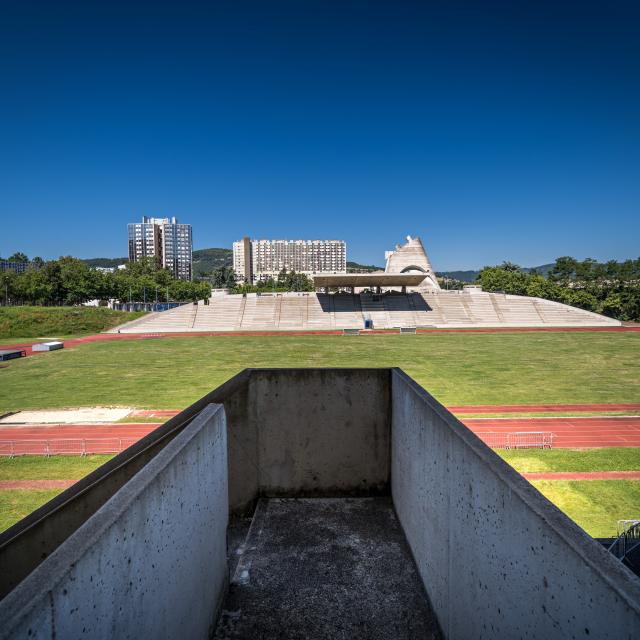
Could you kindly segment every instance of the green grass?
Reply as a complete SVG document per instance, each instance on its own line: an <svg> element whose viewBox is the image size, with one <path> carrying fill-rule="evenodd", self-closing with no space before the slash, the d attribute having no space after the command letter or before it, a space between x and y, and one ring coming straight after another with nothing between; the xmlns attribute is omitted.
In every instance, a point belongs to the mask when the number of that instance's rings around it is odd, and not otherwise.
<svg viewBox="0 0 640 640"><path fill-rule="evenodd" d="M635 471L640 470L640 448L606 448L604 449L578 450L568 449L552 449L540 450L536 449L518 450L496 450L498 454L519 472L524 473L557 472Z"/></svg>
<svg viewBox="0 0 640 640"><path fill-rule="evenodd" d="M0 531L3 531L11 526L50 500L61 492L61 490L18 490L14 491L0 491Z"/></svg>
<svg viewBox="0 0 640 640"><path fill-rule="evenodd" d="M640 482L623 480L591 481L555 481L533 481L533 485L568 516L593 537L615 537L617 521L621 519L640 519Z"/></svg>
<svg viewBox="0 0 640 640"><path fill-rule="evenodd" d="M18 338L22 340L31 337L57 337L100 332L144 315L143 311L128 313L99 307L0 307L0 340L14 339Z"/></svg>
<svg viewBox="0 0 640 640"><path fill-rule="evenodd" d="M640 402L640 333L533 333L390 335L360 337L326 336L206 337L100 342L76 346L41 356L10 361L8 367L0 369L0 411L100 405L114 405L153 408L184 408L245 367L375 367L400 366L445 404L585 403L594 402Z"/></svg>
<svg viewBox="0 0 640 640"><path fill-rule="evenodd" d="M22 456L14 458L0 458L0 481L13 480L75 480L80 479L106 462L114 456L108 455L91 455L87 456L54 456L50 457L36 456ZM0 490L0 494L5 492Z"/></svg>

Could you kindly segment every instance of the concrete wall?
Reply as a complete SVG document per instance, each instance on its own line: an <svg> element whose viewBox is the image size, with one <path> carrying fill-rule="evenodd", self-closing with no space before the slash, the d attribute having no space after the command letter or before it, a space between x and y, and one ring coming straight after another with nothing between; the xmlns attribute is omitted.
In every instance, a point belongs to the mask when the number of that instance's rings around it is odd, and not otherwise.
<svg viewBox="0 0 640 640"><path fill-rule="evenodd" d="M252 370L248 396L249 415L235 421L229 414L229 456L232 473L230 480L231 508L236 510L259 495L334 495L344 493L367 493L383 491L389 484L389 369L258 369Z"/></svg>
<svg viewBox="0 0 640 640"><path fill-rule="evenodd" d="M210 404L225 402L225 410L235 423L242 424L247 411L246 396L250 371L245 370L208 394L148 435L88 475L0 535L0 599L4 596L32 571L152 459L160 451L180 433L201 410ZM236 473L243 473L239 465Z"/></svg>
<svg viewBox="0 0 640 640"><path fill-rule="evenodd" d="M212 629L227 582L226 533L228 518L226 416L221 405L209 405L178 435L0 603L1 638L179 638L207 638Z"/></svg>
<svg viewBox="0 0 640 640"><path fill-rule="evenodd" d="M581 530L405 374L395 369L392 374L391 490L395 507L445 637L452 639L475 638L542 638L546 640L583 637L620 639L640 637L640 581Z"/></svg>

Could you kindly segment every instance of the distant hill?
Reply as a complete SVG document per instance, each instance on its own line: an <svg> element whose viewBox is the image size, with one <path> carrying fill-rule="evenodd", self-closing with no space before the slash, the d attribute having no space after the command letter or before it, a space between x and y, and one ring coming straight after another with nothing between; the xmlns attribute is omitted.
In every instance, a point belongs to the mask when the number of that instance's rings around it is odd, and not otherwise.
<svg viewBox="0 0 640 640"><path fill-rule="evenodd" d="M381 267L373 265L363 265L355 262L347 261L346 265L346 269L348 273L359 272L371 272L375 271L384 270L384 267Z"/></svg>
<svg viewBox="0 0 640 640"><path fill-rule="evenodd" d="M231 249L223 248L210 248L206 249L193 250L193 273L194 277L210 274L214 269L225 266L232 266L233 260L233 254Z"/></svg>
<svg viewBox="0 0 640 640"><path fill-rule="evenodd" d="M225 266L232 267L233 257L232 250L225 248L207 248L193 251L193 270L194 278L209 274L217 268ZM437 272L438 277L446 277L466 282L475 282L480 270L460 270L456 271ZM91 267L116 267L129 261L127 257L122 258L94 258L82 260ZM348 273L361 272L371 272L384 270L383 266L365 265L348 260L346 264ZM535 269L545 277L554 265L552 263L530 268L522 268L523 271L529 273Z"/></svg>
<svg viewBox="0 0 640 640"><path fill-rule="evenodd" d="M458 280L465 282L475 282L476 279L480 272L479 270L464 270L460 271L437 272L437 277L445 277ZM553 267L554 263L532 267L522 267L522 272L529 273L535 270L539 272L542 276L547 276L549 272Z"/></svg>
<svg viewBox="0 0 640 640"><path fill-rule="evenodd" d="M208 248L193 251L193 273L195 277L201 276L209 273L220 266L232 266L232 250L224 248ZM121 258L96 258L82 259L89 267L116 267L129 261L126 256Z"/></svg>
<svg viewBox="0 0 640 640"><path fill-rule="evenodd" d="M117 266L128 262L128 257L124 257L122 258L97 258L83 259L81 260L90 267L112 268Z"/></svg>

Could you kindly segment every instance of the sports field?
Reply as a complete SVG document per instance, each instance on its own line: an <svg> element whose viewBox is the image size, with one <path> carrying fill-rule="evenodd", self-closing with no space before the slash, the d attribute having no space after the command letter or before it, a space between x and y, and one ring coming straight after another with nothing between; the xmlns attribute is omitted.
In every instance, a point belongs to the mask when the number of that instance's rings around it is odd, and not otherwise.
<svg viewBox="0 0 640 640"><path fill-rule="evenodd" d="M461 333L414 335L226 337L165 338L88 343L40 356L11 361L7 367L0 369L0 411L75 406L114 405L154 408L183 408L246 367L401 367L444 404L453 405L557 403L640 402L640 333L509 333L485 334Z"/></svg>
<svg viewBox="0 0 640 640"><path fill-rule="evenodd" d="M478 405L640 403L640 333L561 332L457 333L417 335L224 337L165 338L87 343L39 356L10 361L0 371L0 413L28 409L118 405L154 409L182 409L245 367L401 367L445 405ZM640 517L640 482L628 480L533 480L533 484L593 536L614 536L616 519ZM608 471L640 471L640 449L603 449L600 453L577 451L544 451L506 452L503 456L521 472ZM40 466L50 462L24 460L0 460L3 479L30 481L76 479L93 468L63 459L56 468ZM35 484L29 488L0 491L0 527L5 528L61 490L44 490ZM75 465L71 471L60 471L66 464Z"/></svg>

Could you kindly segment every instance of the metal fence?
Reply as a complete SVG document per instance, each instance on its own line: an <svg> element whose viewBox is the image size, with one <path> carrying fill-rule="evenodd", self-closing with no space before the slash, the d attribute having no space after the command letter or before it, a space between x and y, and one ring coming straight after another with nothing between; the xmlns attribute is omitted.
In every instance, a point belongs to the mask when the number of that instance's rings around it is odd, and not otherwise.
<svg viewBox="0 0 640 640"><path fill-rule="evenodd" d="M71 455L110 454L119 453L137 442L137 438L90 438L86 439L25 440L0 440L0 456L13 457L24 455L40 455L44 456L61 455Z"/></svg>
<svg viewBox="0 0 640 640"><path fill-rule="evenodd" d="M552 448L553 444L553 433L547 432L520 432L506 433L484 432L476 432L476 435L484 441L489 447L499 449Z"/></svg>

